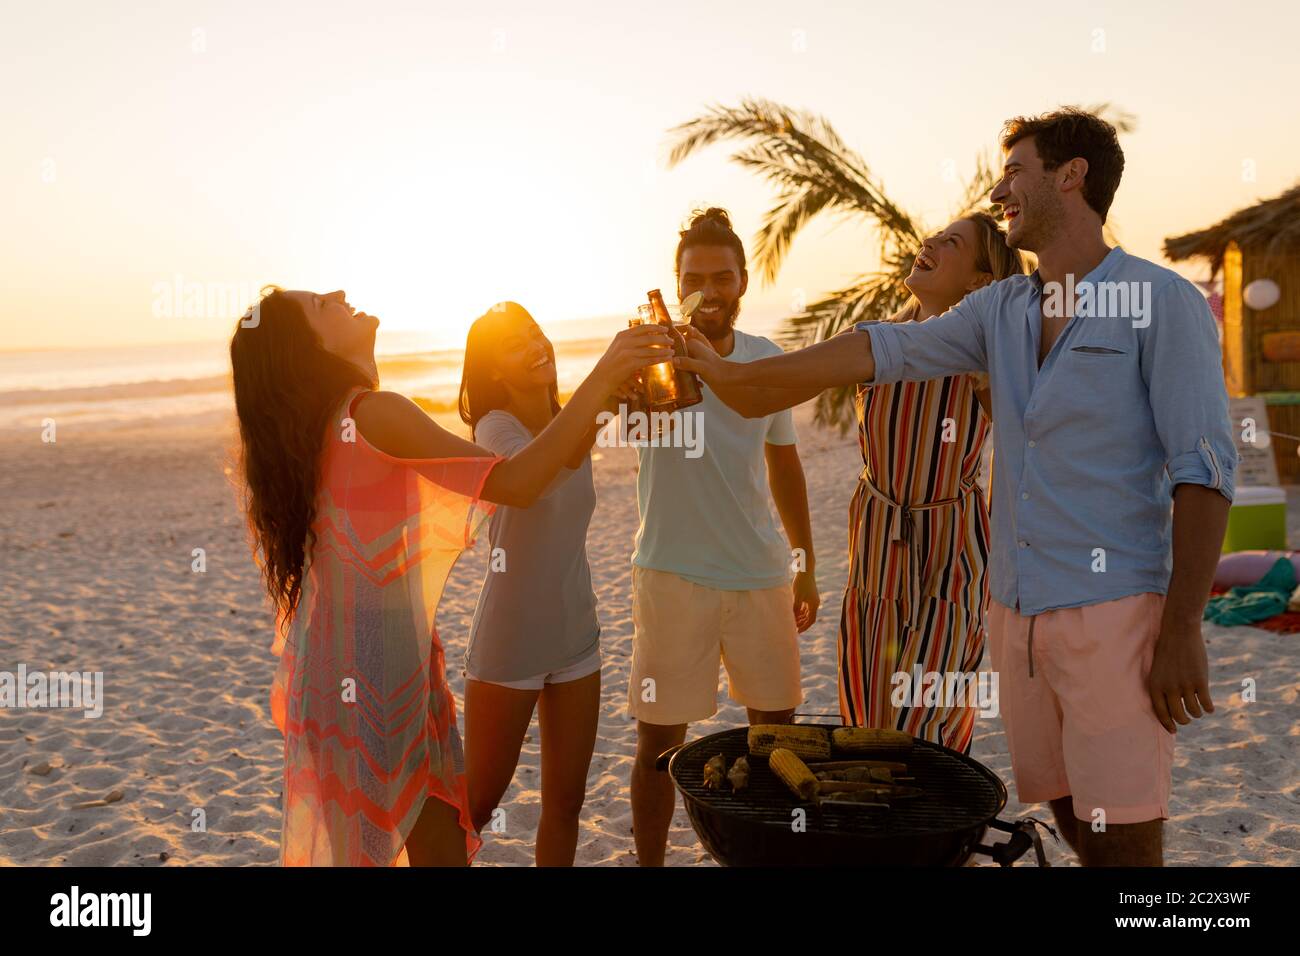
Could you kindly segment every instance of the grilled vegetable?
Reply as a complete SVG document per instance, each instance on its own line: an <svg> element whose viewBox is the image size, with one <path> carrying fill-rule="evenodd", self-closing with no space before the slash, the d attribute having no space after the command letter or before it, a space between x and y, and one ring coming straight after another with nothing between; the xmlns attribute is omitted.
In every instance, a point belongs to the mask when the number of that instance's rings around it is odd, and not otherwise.
<svg viewBox="0 0 1300 956"><path fill-rule="evenodd" d="M824 728L810 726L758 724L750 727L748 733L748 745L751 756L768 756L777 748L785 749L803 759L828 759L831 752L830 738Z"/></svg>
<svg viewBox="0 0 1300 956"><path fill-rule="evenodd" d="M832 730L832 744L837 751L848 753L884 753L902 755L911 752L914 738L909 734L899 731L875 728L845 727Z"/></svg>
<svg viewBox="0 0 1300 956"><path fill-rule="evenodd" d="M863 759L849 759L843 760L809 761L810 768L815 772L830 771L839 771L859 768L886 769L895 774L906 774L908 770L906 763L894 761Z"/></svg>
<svg viewBox="0 0 1300 956"><path fill-rule="evenodd" d="M801 801L815 801L818 791L818 782L805 763L791 751L783 748L777 748L769 755L769 765L772 770Z"/></svg>
<svg viewBox="0 0 1300 956"><path fill-rule="evenodd" d="M890 810L890 805L886 802L882 802L874 795L869 792L859 793L835 793L821 800L821 807L840 805L851 806L855 809L864 808L872 808Z"/></svg>
<svg viewBox="0 0 1300 956"><path fill-rule="evenodd" d="M745 789L748 784L750 770L747 758L742 756L736 760L727 774L727 778L731 783L734 791L739 791Z"/></svg>
<svg viewBox="0 0 1300 956"><path fill-rule="evenodd" d="M816 767L810 767L820 781L843 781L888 784L894 783L895 779L890 770L883 768L855 767L841 770L823 771Z"/></svg>
<svg viewBox="0 0 1300 956"><path fill-rule="evenodd" d="M817 785L817 794L870 794L875 800L888 801L894 799L909 799L919 796L922 792L919 788L913 787L891 786L868 783L841 781L819 781Z"/></svg>
<svg viewBox="0 0 1300 956"><path fill-rule="evenodd" d="M725 759L722 754L718 754L708 760L703 767L704 788L709 789L722 789L725 772Z"/></svg>

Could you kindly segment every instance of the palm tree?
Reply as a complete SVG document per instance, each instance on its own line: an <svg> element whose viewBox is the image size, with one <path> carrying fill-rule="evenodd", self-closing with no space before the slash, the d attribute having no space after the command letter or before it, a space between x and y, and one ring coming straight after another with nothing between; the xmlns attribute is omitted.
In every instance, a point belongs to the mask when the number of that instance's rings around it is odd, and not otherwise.
<svg viewBox="0 0 1300 956"><path fill-rule="evenodd" d="M710 106L704 114L670 129L671 145L668 161L669 168L718 141L735 140L745 145L730 158L768 181L778 190L777 202L768 210L754 239L754 265L766 284L774 282L798 232L812 219L822 213L864 219L874 226L879 240L879 268L861 275L849 286L832 292L788 318L778 336L783 345L798 347L828 338L856 321L888 318L907 301L909 294L903 283L928 231L888 197L864 160L846 145L825 118L762 99L745 99L737 107ZM846 431L853 420L853 387L824 390L816 401L815 421ZM975 168L952 219L982 208L997 176L986 152L977 156ZM1136 127L1133 116L1102 104L1087 109L1105 117L1123 134Z"/></svg>

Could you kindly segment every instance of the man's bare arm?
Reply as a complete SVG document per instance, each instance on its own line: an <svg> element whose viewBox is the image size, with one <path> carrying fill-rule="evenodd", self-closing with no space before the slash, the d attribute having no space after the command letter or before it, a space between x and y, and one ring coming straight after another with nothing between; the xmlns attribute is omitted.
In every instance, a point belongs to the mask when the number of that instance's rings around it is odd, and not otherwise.
<svg viewBox="0 0 1300 956"><path fill-rule="evenodd" d="M798 550L803 553L802 569L797 571L792 584L795 620L798 630L802 633L815 622L820 603L815 574L815 558L805 476L796 445L779 445L765 442L765 453L770 490L792 551Z"/></svg>
<svg viewBox="0 0 1300 956"><path fill-rule="evenodd" d="M781 355L744 363L729 362L717 355L709 346L688 337L689 357L674 358L675 365L694 371L730 406L735 399L742 414L749 414L744 409L766 409L765 414L807 401L825 388L869 382L874 377L875 369L869 334L840 334L809 347ZM764 389L756 396L737 395L736 388L752 389L756 387Z"/></svg>
<svg viewBox="0 0 1300 956"><path fill-rule="evenodd" d="M1229 501L1217 490L1194 484L1180 484L1175 489L1173 511L1173 567L1147 687L1157 717L1168 732L1176 733L1176 724L1186 724L1214 710L1209 691L1208 661L1201 629L1202 617L1219 560L1230 507Z"/></svg>

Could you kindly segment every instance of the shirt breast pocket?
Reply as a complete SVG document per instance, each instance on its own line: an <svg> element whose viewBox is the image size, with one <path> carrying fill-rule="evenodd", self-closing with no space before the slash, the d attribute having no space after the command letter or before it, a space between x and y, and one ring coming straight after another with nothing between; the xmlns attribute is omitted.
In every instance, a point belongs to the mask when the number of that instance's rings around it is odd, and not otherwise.
<svg viewBox="0 0 1300 956"><path fill-rule="evenodd" d="M1127 378L1138 366L1138 352L1135 344L1117 337L1097 335L1073 343L1068 350L1068 365L1072 374L1077 375L1087 380L1101 380L1112 381L1120 377Z"/></svg>
<svg viewBox="0 0 1300 956"><path fill-rule="evenodd" d="M1124 395L1131 398L1130 387L1140 376L1138 353L1135 344L1097 335L1072 344L1063 358L1060 385L1070 394L1073 413L1081 418L1106 423L1117 413L1123 414Z"/></svg>

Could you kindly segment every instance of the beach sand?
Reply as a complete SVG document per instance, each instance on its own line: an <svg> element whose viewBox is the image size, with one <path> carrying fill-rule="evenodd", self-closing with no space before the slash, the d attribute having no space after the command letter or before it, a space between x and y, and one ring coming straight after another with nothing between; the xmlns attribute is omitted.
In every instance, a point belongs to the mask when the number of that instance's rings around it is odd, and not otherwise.
<svg viewBox="0 0 1300 956"><path fill-rule="evenodd" d="M104 713L95 720L70 711L0 710L0 862L23 865L274 865L278 852L283 747L267 706L273 668L269 614L226 469L232 434L228 418L208 416L138 427L67 428L49 445L35 432L8 432L0 480L0 669L104 671ZM1300 865L1300 727L1296 723L1300 636L1206 626L1217 713L1179 731L1165 859L1172 865ZM598 448L594 471L599 501L589 534L589 555L599 600L604 662L601 720L576 858L583 865L635 865L628 783L636 733L624 707L632 638L629 562L636 523L634 451ZM801 639L806 714L837 714L836 650L840 597L846 576L846 511L860 465L854 438L813 428L807 407L799 409L800 449L807 475L823 603L819 620ZM505 802L505 833L486 835L482 865L529 865L540 807L539 737L534 723ZM486 560L486 533L452 572L437 619L457 696L464 686L459 664ZM979 719L972 754L1000 774L1012 793L1002 819L1051 818L1047 807L1017 802L1000 718ZM669 838L668 865L710 864L679 803ZM690 738L744 723L744 710L722 696L716 717L691 727ZM1289 511L1292 546L1300 542L1300 504L1293 489ZM1047 843L1053 865L1075 865L1072 852ZM1247 678L1257 684L1257 700L1245 704L1240 693ZM191 570L196 547L205 551L206 572ZM121 799L79 810L118 791Z"/></svg>

